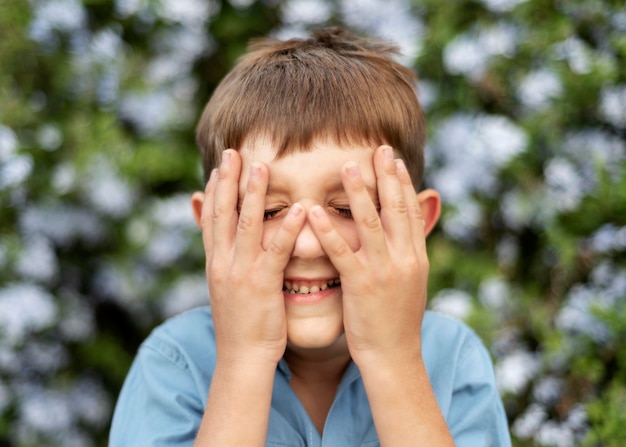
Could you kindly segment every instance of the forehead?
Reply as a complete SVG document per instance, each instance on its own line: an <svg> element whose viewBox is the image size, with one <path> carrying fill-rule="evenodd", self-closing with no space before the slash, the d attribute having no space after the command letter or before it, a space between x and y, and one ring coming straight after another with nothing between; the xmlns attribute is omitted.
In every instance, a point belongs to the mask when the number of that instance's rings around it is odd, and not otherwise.
<svg viewBox="0 0 626 447"><path fill-rule="evenodd" d="M277 158L278 150L271 140L264 138L255 138L244 143L239 151L242 161L242 171L240 183L245 186L250 166L254 162L262 162L268 167L270 174L270 186L277 183L293 181L303 185L308 184L315 186L322 182L327 185L340 183L340 172L343 165L350 161L356 162L366 183L373 187L376 183L373 165L373 159L374 147L365 144L353 145L341 145L329 140L315 140L311 147L306 149L296 149Z"/></svg>
<svg viewBox="0 0 626 447"><path fill-rule="evenodd" d="M360 164L365 161L372 161L374 147L366 143L354 144L341 144L329 139L317 139L312 142L311 147L305 148L296 148L279 156L277 146L271 139L264 137L245 139L239 151L242 158L243 163L248 165L255 161L262 162L268 166L287 164L300 164L307 165L307 163L324 161L324 164L342 164L348 161L355 161ZM317 168L320 166L307 166Z"/></svg>

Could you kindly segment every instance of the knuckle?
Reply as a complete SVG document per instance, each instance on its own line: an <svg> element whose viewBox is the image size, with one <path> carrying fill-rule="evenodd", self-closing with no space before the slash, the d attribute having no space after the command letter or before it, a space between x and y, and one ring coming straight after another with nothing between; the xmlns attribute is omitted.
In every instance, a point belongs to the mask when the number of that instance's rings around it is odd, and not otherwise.
<svg viewBox="0 0 626 447"><path fill-rule="evenodd" d="M393 197L389 204L389 208L395 212L395 213L402 214L407 214L409 211L409 207L404 197Z"/></svg>
<svg viewBox="0 0 626 447"><path fill-rule="evenodd" d="M360 219L360 223L366 228L372 230L378 230L381 226L381 222L379 217L378 214L373 214L369 213L365 216L364 216Z"/></svg>
<svg viewBox="0 0 626 447"><path fill-rule="evenodd" d="M213 208L212 217L213 221L216 222L220 221L222 219L229 214L228 209L220 203L216 203Z"/></svg>
<svg viewBox="0 0 626 447"><path fill-rule="evenodd" d="M331 252L335 255L339 257L345 256L349 252L351 251L348 245L342 241L338 241L333 244L331 248Z"/></svg>
<svg viewBox="0 0 626 447"><path fill-rule="evenodd" d="M250 216L248 214L242 213L239 217L237 226L240 231L246 232L251 230L255 225L255 219L254 219Z"/></svg>
<svg viewBox="0 0 626 447"><path fill-rule="evenodd" d="M287 253L287 249L276 241L272 241L269 245L267 251L273 255L277 257L284 257Z"/></svg>

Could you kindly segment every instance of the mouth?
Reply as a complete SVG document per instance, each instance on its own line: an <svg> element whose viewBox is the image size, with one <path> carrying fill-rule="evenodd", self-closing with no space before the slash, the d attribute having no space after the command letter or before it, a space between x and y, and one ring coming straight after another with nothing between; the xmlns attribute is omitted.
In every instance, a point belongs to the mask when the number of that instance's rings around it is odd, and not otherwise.
<svg viewBox="0 0 626 447"><path fill-rule="evenodd" d="M311 281L284 280L283 291L290 294L294 294L305 295L319 292L338 287L341 283L339 278L329 280Z"/></svg>

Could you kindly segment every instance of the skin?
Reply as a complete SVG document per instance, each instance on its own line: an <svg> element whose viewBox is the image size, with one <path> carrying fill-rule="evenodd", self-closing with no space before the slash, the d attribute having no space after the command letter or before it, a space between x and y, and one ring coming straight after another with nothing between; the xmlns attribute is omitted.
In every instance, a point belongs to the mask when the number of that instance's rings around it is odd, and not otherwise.
<svg viewBox="0 0 626 447"><path fill-rule="evenodd" d="M431 445L454 445L430 385L421 354L421 326L426 304L426 289L429 267L424 240L439 218L440 202L438 193L429 189L416 194L403 162L394 159L393 151L388 145L373 149L367 146L341 147L330 141L319 141L310 152L299 152L277 159L270 141L259 139L247 142L241 151L225 150L221 167L213 173L204 193L198 192L191 197L194 214L202 232L207 260L207 274L216 334L217 363L196 446L265 445L274 374L277 363L284 356L292 371L292 386L320 433L340 379L351 358L359 366L382 446ZM339 278L341 285L305 295L283 290L285 283L312 286Z"/></svg>

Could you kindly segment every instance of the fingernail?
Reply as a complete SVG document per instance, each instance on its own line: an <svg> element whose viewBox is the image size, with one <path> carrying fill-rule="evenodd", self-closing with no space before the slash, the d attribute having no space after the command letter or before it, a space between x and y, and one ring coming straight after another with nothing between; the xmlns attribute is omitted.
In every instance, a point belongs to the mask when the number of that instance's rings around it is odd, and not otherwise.
<svg viewBox="0 0 626 447"><path fill-rule="evenodd" d="M222 157L221 166L226 166L228 163L231 157L231 155L229 151L225 151L222 153Z"/></svg>
<svg viewBox="0 0 626 447"><path fill-rule="evenodd" d="M355 162L348 162L346 165L346 169L350 177L355 178L357 178L360 174L360 172L358 166Z"/></svg>
<svg viewBox="0 0 626 447"><path fill-rule="evenodd" d="M250 177L256 177L259 175L260 171L260 166L259 164L255 162L256 163L252 163L250 167Z"/></svg>
<svg viewBox="0 0 626 447"><path fill-rule="evenodd" d="M289 211L289 214L294 217L295 217L301 214L302 210L302 208L299 204L295 203L297 204L292 205Z"/></svg>
<svg viewBox="0 0 626 447"><path fill-rule="evenodd" d="M389 160L393 160L394 156L393 149L390 147L387 146L383 148L384 157Z"/></svg>
<svg viewBox="0 0 626 447"><path fill-rule="evenodd" d="M324 215L324 211L321 206L317 205L311 208L311 212L315 218L322 218Z"/></svg>
<svg viewBox="0 0 626 447"><path fill-rule="evenodd" d="M395 162L397 170L401 172L406 172L407 170L403 160L401 159L396 159Z"/></svg>

